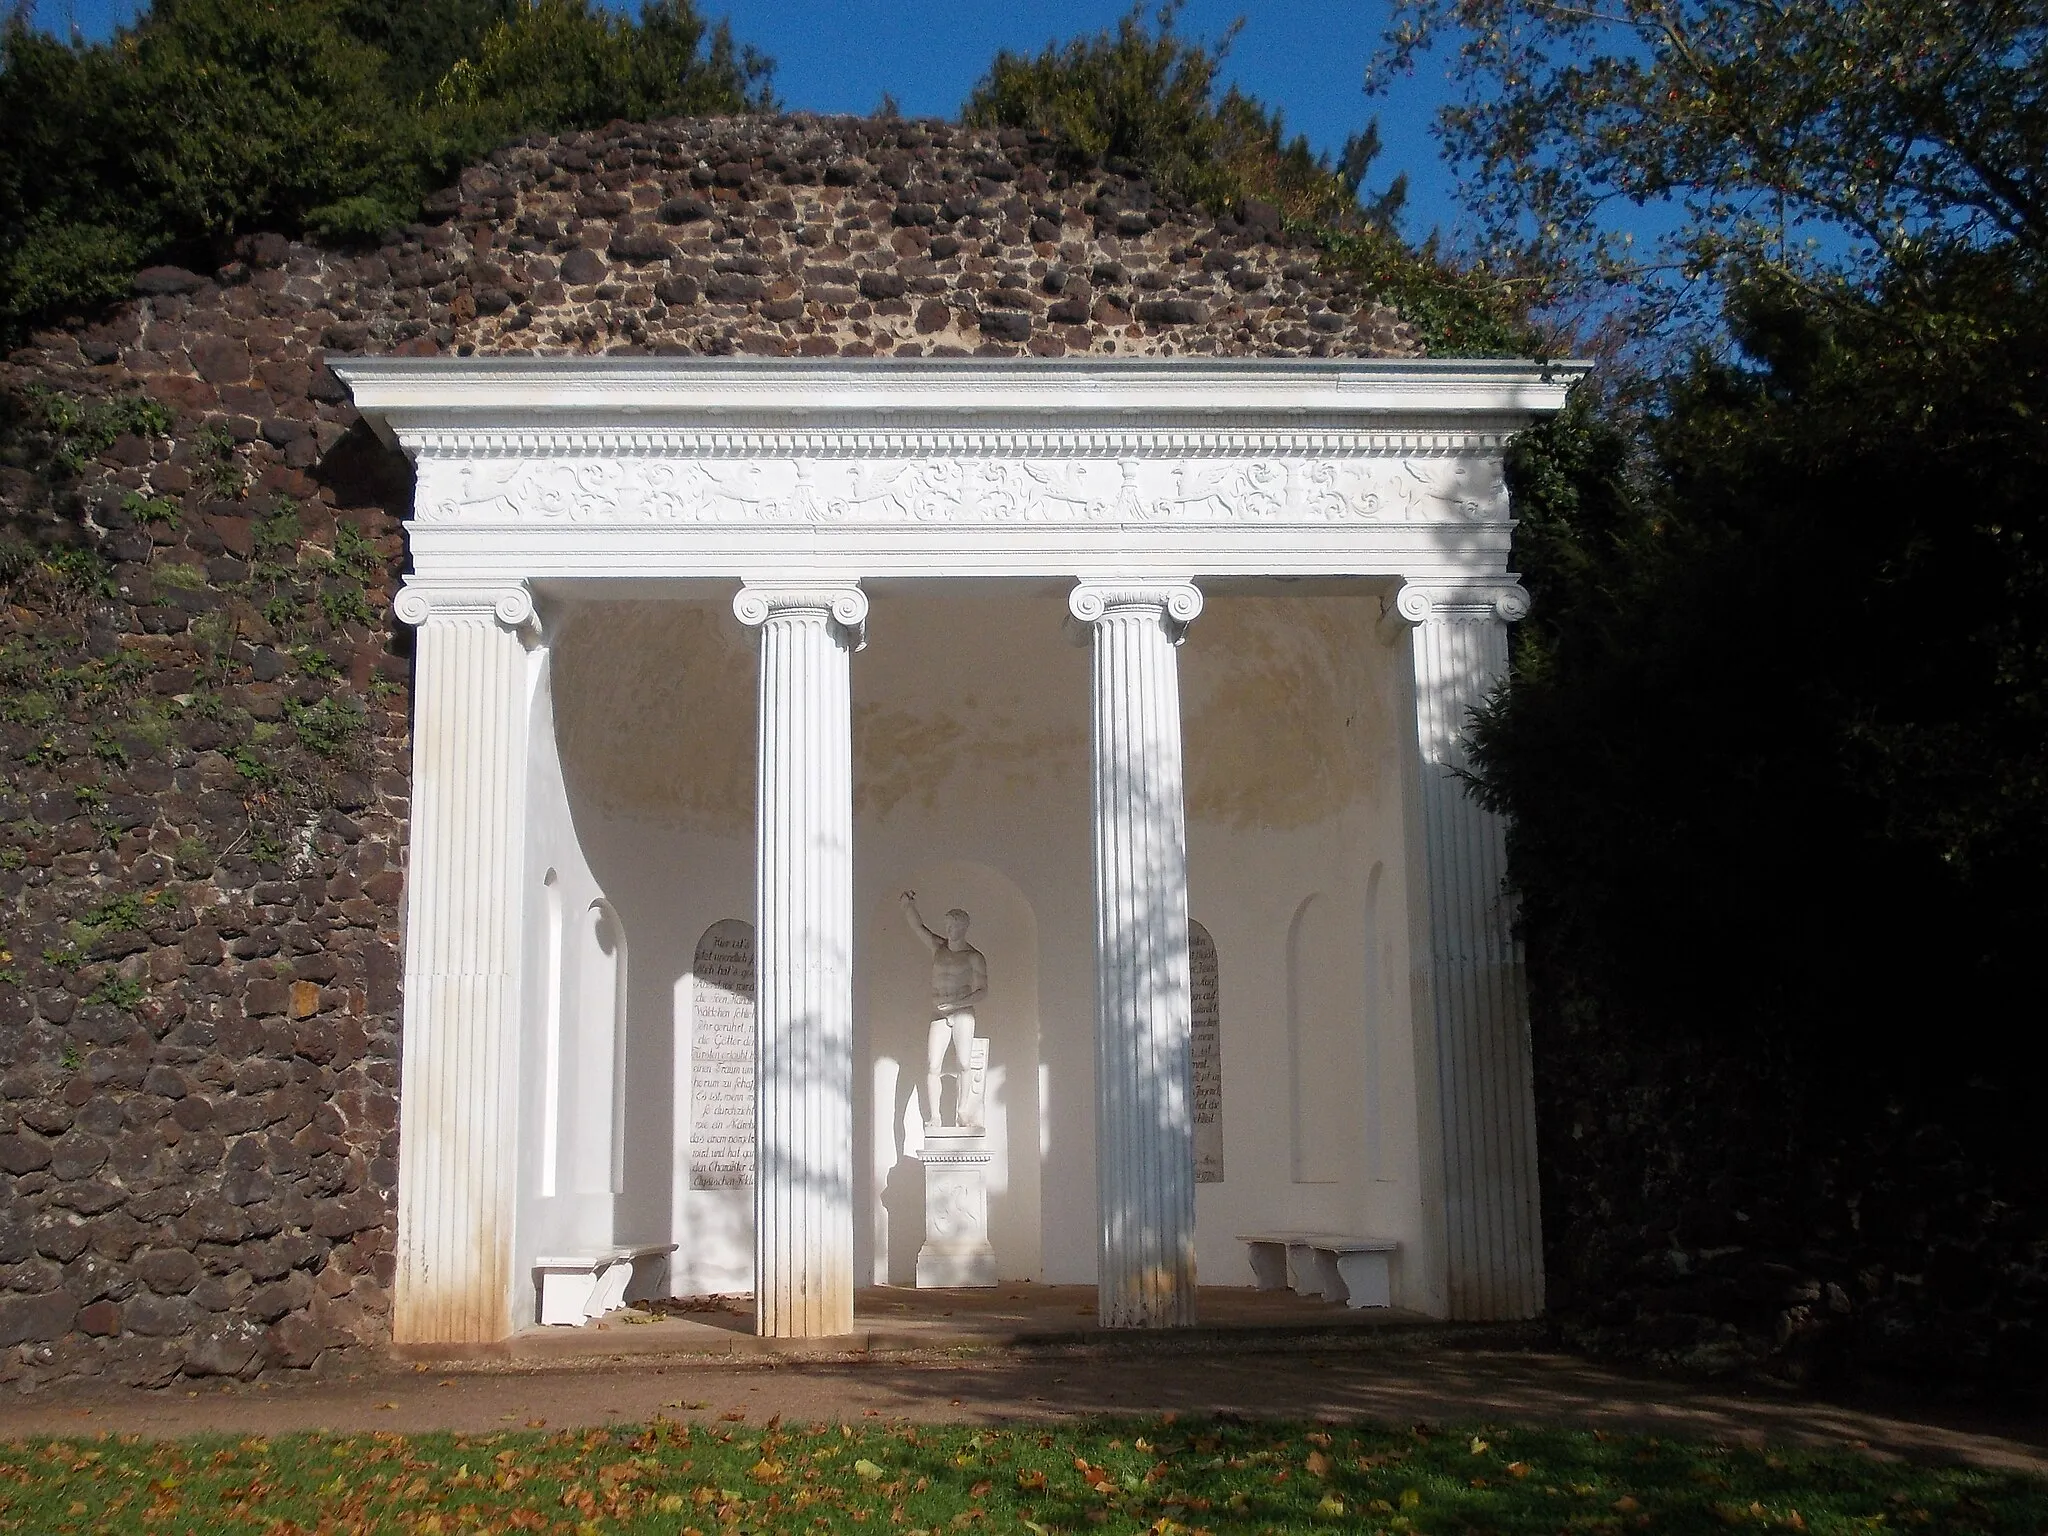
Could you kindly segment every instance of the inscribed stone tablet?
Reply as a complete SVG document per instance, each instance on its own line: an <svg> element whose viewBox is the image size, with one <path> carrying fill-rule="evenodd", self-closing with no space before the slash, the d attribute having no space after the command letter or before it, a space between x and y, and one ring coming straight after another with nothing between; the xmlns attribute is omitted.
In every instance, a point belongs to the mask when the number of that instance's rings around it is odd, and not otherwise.
<svg viewBox="0 0 2048 1536"><path fill-rule="evenodd" d="M1221 1102L1222 1090L1218 956L1213 940L1199 923L1190 923L1191 1047L1194 1106L1193 1144L1197 1182L1223 1182L1224 1172Z"/></svg>
<svg viewBox="0 0 2048 1536"><path fill-rule="evenodd" d="M691 1054L690 1185L698 1190L746 1188L753 1184L755 1167L755 953L753 928L743 920L727 919L710 926L699 942L693 964Z"/></svg>

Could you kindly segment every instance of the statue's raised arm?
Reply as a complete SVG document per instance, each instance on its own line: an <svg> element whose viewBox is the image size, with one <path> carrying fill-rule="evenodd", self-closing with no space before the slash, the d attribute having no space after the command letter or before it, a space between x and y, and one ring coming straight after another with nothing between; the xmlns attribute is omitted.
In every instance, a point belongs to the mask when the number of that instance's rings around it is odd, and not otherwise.
<svg viewBox="0 0 2048 1536"><path fill-rule="evenodd" d="M908 924L914 934L934 953L945 944L946 940L923 923L916 904L915 891L903 891L899 898L899 903Z"/></svg>

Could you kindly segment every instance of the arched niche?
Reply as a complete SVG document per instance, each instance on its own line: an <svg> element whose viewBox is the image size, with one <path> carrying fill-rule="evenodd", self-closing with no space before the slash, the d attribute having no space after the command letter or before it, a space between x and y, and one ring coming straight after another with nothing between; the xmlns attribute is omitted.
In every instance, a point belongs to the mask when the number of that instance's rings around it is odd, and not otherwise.
<svg viewBox="0 0 2048 1536"><path fill-rule="evenodd" d="M1291 1173L1293 1182L1307 1184L1336 1183L1356 1170L1359 1148L1362 1025L1354 937L1345 933L1335 902L1318 892L1301 901L1290 924L1287 948L1287 1009L1290 1086Z"/></svg>
<svg viewBox="0 0 2048 1536"><path fill-rule="evenodd" d="M1039 1174L1050 1136L1040 1063L1039 948L1037 917L1019 885L989 865L950 860L919 868L878 893L866 911L858 964L869 1077L868 1113L870 1268L874 1284L913 1284L917 1251L925 1239L922 1172L914 1157L922 1143L921 1093L931 1012L931 954L906 928L897 898L904 889L914 890L928 924L955 906L971 914L968 941L983 953L989 968L989 994L977 1011L977 1034L990 1042L985 1114L993 1160L989 1181L989 1234L1003 1280L1036 1280L1043 1271ZM1071 1113L1093 1116L1092 1098L1077 1098Z"/></svg>

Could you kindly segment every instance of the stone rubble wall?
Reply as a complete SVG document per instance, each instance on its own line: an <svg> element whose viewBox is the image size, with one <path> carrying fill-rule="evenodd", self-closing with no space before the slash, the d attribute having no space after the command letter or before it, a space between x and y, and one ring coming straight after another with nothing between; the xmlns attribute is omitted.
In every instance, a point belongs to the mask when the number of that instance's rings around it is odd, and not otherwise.
<svg viewBox="0 0 2048 1536"><path fill-rule="evenodd" d="M408 794L409 636L391 619L411 474L362 427L324 359L340 353L611 352L784 355L1413 355L1420 347L1400 317L1288 245L1270 207L1219 220L1163 205L1144 184L1107 173L1069 180L1046 142L931 124L790 118L683 121L532 141L494 154L376 251L331 251L257 234L218 273L147 269L131 302L76 328L40 334L0 365L0 392L31 417L37 390L87 409L143 397L168 410L167 426L70 441L72 465L52 465L60 440L17 419L0 473L0 534L40 554L0 584L0 1376L24 1387L90 1375L136 1384L340 1364L387 1341L394 1240L401 911Z"/></svg>

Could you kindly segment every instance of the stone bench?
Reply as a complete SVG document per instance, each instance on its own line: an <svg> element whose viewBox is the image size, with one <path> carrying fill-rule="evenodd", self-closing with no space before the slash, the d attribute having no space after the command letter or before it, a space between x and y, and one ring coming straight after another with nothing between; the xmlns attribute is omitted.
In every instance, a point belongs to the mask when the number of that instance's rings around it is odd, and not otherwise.
<svg viewBox="0 0 2048 1536"><path fill-rule="evenodd" d="M1273 1232L1238 1235L1247 1246L1257 1289L1265 1290L1288 1288L1290 1264L1294 1272L1293 1287L1299 1294L1344 1302L1352 1308L1391 1307L1391 1257L1398 1249L1398 1243L1390 1239L1317 1232Z"/></svg>
<svg viewBox="0 0 2048 1536"><path fill-rule="evenodd" d="M579 1326L622 1305L627 1291L643 1265L651 1270L655 1259L663 1259L677 1248L676 1244L650 1244L581 1249L568 1254L535 1258L533 1268L538 1290L538 1322L544 1325Z"/></svg>

